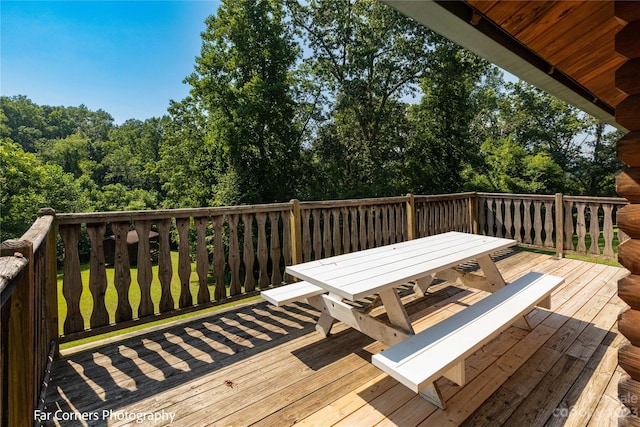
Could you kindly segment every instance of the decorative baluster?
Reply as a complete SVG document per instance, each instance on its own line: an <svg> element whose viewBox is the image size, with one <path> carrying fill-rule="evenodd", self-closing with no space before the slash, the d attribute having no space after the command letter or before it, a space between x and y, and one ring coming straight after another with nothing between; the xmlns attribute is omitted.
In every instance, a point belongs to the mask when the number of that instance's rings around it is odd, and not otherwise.
<svg viewBox="0 0 640 427"><path fill-rule="evenodd" d="M395 207L394 205L388 205L389 219L388 225L389 229L389 243L392 243L391 244L396 242L396 221L397 223Z"/></svg>
<svg viewBox="0 0 640 427"><path fill-rule="evenodd" d="M523 242L526 244L532 244L532 240L531 233L532 229L531 208L531 201L527 199L523 200L524 209L523 213L524 217L523 225L524 231L524 237Z"/></svg>
<svg viewBox="0 0 640 427"><path fill-rule="evenodd" d="M387 245L389 242L389 232L388 217L388 213L387 206L385 205L381 205L380 208L381 213L382 217L381 219L382 235L382 245Z"/></svg>
<svg viewBox="0 0 640 427"><path fill-rule="evenodd" d="M577 213L576 230L578 238L577 252L582 253L586 253L586 229L585 210L586 206L585 203L579 202L576 203Z"/></svg>
<svg viewBox="0 0 640 427"><path fill-rule="evenodd" d="M196 270L198 277L198 290L197 301L199 305L210 301L210 295L208 287L209 257L206 241L206 230L208 223L208 217L193 218L196 228Z"/></svg>
<svg viewBox="0 0 640 427"><path fill-rule="evenodd" d="M91 291L93 299L93 308L90 320L90 327L94 328L107 325L109 324L109 316L105 302L105 294L107 287L107 280L105 264L104 247L104 238L106 230L106 223L87 224L87 231L91 244L90 265L89 288Z"/></svg>
<svg viewBox="0 0 640 427"><path fill-rule="evenodd" d="M281 218L283 225L283 249L284 261L286 267L292 265L292 254L291 235L290 212L281 212ZM293 280L291 276L285 274L285 281L288 283Z"/></svg>
<svg viewBox="0 0 640 427"><path fill-rule="evenodd" d="M334 252L334 255L339 255L343 253L341 249L340 223L340 213L339 209L335 208L331 210L332 214L332 219L333 217L332 226L332 236Z"/></svg>
<svg viewBox="0 0 640 427"><path fill-rule="evenodd" d="M599 242L600 231L598 211L599 209L599 203L590 203L589 206L590 218L590 222L589 233L591 238L591 242L589 250L589 253L597 255L600 255Z"/></svg>
<svg viewBox="0 0 640 427"><path fill-rule="evenodd" d="M368 209L367 214L368 225L367 232L367 247L370 248L376 247L375 238L375 215L376 211L374 206L372 206Z"/></svg>
<svg viewBox="0 0 640 427"><path fill-rule="evenodd" d="M512 239L514 235L513 230L513 222L512 207L513 203L512 199L507 199L505 202L505 238Z"/></svg>
<svg viewBox="0 0 640 427"><path fill-rule="evenodd" d="M482 197L478 199L478 230L479 234L484 235L488 234L487 233L485 228L486 224L486 212L485 205L486 199Z"/></svg>
<svg viewBox="0 0 640 427"><path fill-rule="evenodd" d="M80 228L80 225L60 225L59 230L64 246L64 258L63 293L67 307L67 315L64 324L64 334L82 331L84 328L84 321L80 309L80 299L83 288L82 279L80 271L80 265L78 248Z"/></svg>
<svg viewBox="0 0 640 427"><path fill-rule="evenodd" d="M274 285L278 285L282 283L282 275L280 269L281 247L280 243L279 222L280 212L276 211L277 212L269 212L269 217L271 233L271 262L272 266L271 283ZM316 230L316 224L315 226L316 219L314 214L314 233ZM316 239L319 240L319 236L317 233L314 237L314 244ZM319 254L319 250L315 253Z"/></svg>
<svg viewBox="0 0 640 427"><path fill-rule="evenodd" d="M190 251L188 238L190 221L190 218L176 218L176 226L178 231L179 241L178 275L180 279L181 285L179 304L180 308L190 307L193 303L190 287L191 264L190 257Z"/></svg>
<svg viewBox="0 0 640 427"><path fill-rule="evenodd" d="M542 239L542 216L541 209L542 203L540 200L536 200L533 202L534 208L534 217L533 226L535 235L534 240L534 244L537 246L542 246L543 242Z"/></svg>
<svg viewBox="0 0 640 427"><path fill-rule="evenodd" d="M613 243L614 231L612 218L613 204L603 204L602 206L604 214L603 223L603 230L604 244L603 255L609 258L613 258L615 256L613 248Z"/></svg>
<svg viewBox="0 0 640 427"><path fill-rule="evenodd" d="M351 241L350 244L352 253L359 250L359 244L358 221L358 215L357 208L352 207L349 209L350 213L350 237Z"/></svg>
<svg viewBox="0 0 640 427"><path fill-rule="evenodd" d="M366 211L364 206L358 206L359 226L359 233L360 249L367 249L367 244L366 215L365 213Z"/></svg>
<svg viewBox="0 0 640 427"><path fill-rule="evenodd" d="M517 242L522 242L522 199L517 199L513 201L514 205L514 237Z"/></svg>
<svg viewBox="0 0 640 427"><path fill-rule="evenodd" d="M310 226L310 215L311 213L309 209L301 209L302 229L302 238L303 258L304 262L312 261L312 250Z"/></svg>
<svg viewBox="0 0 640 427"><path fill-rule="evenodd" d="M118 296L118 301L115 316L116 323L132 319L132 309L129 299L129 289L131 284L130 265L128 251L127 236L129 229L129 222L113 222L112 227L115 237L115 247L114 278L115 286Z"/></svg>
<svg viewBox="0 0 640 427"><path fill-rule="evenodd" d="M342 231L343 247L344 253L351 253L350 244L350 234L349 227L350 223L349 218L349 210L345 206L342 210Z"/></svg>
<svg viewBox="0 0 640 427"><path fill-rule="evenodd" d="M256 283L253 270L254 267L255 257L252 228L253 228L253 213L243 213L242 218L244 231L243 242L243 261L245 269L244 287L246 293L255 290L255 285Z"/></svg>
<svg viewBox="0 0 640 427"><path fill-rule="evenodd" d="M330 257L332 253L331 250L331 243L330 222L330 218L331 212L327 209L322 209L323 227L323 234L322 239L323 253L323 257Z"/></svg>
<svg viewBox="0 0 640 427"><path fill-rule="evenodd" d="M230 280L230 296L242 294L240 278L240 255L238 229L239 217L237 214L232 214L227 216L227 219L229 227L229 246L228 263L231 275Z"/></svg>
<svg viewBox="0 0 640 427"><path fill-rule="evenodd" d="M140 303L138 309L138 317L140 318L154 314L154 306L151 297L152 272L150 248L149 241L149 237L151 229L151 221L143 220L145 221L136 221L135 228L138 238L137 267L137 279L140 290Z"/></svg>
<svg viewBox="0 0 640 427"><path fill-rule="evenodd" d="M495 224L494 201L494 199L488 197L487 202L487 235L491 236L495 236L494 226Z"/></svg>
<svg viewBox="0 0 640 427"><path fill-rule="evenodd" d="M215 300L219 301L227 297L225 278L225 255L223 241L223 231L224 215L217 215L212 217L212 220L214 236L213 261L216 280L214 295Z"/></svg>
<svg viewBox="0 0 640 427"><path fill-rule="evenodd" d="M554 202L555 201L547 200L544 205L545 209L544 229L545 231L544 247L550 248L554 248L553 235L554 220L552 211Z"/></svg>
<svg viewBox="0 0 640 427"><path fill-rule="evenodd" d="M496 236L502 238L504 237L504 224L503 203L503 199L499 198L500 199L496 199L496 204L495 208L496 216Z"/></svg>
<svg viewBox="0 0 640 427"><path fill-rule="evenodd" d="M564 206L565 217L564 222L564 249L572 251L574 250L573 237L574 232L573 213L573 201L565 201Z"/></svg>
<svg viewBox="0 0 640 427"><path fill-rule="evenodd" d="M322 249L321 226L321 218L321 211L317 209L312 210L313 229L313 233L312 237L313 245L313 255L312 260L322 259Z"/></svg>
<svg viewBox="0 0 640 427"><path fill-rule="evenodd" d="M262 212L255 213L258 227L258 257L259 269L258 284L260 288L266 288L269 284L269 279L267 267L268 259L268 252L266 232L266 213ZM308 222L307 224L306 234L308 235ZM308 219L308 211L305 210L306 214Z"/></svg>
<svg viewBox="0 0 640 427"><path fill-rule="evenodd" d="M174 301L171 292L171 283L173 270L170 249L170 233L171 219L163 219L157 221L157 227L159 235L158 276L161 287L161 296L159 306L159 310L161 313L169 311L174 309Z"/></svg>

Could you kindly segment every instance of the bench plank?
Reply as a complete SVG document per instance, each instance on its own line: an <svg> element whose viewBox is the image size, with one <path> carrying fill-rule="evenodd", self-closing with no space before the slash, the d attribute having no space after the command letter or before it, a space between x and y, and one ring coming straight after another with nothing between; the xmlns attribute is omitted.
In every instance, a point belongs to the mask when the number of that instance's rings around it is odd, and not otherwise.
<svg viewBox="0 0 640 427"><path fill-rule="evenodd" d="M301 281L267 290L261 291L262 298L263 298L276 306L280 306L299 301L311 297L325 293L326 291L317 286L305 281Z"/></svg>
<svg viewBox="0 0 640 427"><path fill-rule="evenodd" d="M441 376L456 377L464 384L464 375L460 375L460 364L469 356L510 326L515 321L523 316L540 302L545 301L553 290L564 282L563 278L531 272L453 316L416 335L410 337L398 344L372 357L373 364L415 392L419 392L429 386ZM456 370L458 375L448 375Z"/></svg>

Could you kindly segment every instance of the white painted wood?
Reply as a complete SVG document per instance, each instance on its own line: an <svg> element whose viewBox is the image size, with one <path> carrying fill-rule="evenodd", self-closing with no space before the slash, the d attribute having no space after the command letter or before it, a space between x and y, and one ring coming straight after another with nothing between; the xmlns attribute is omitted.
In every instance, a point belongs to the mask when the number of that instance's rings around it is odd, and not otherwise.
<svg viewBox="0 0 640 427"><path fill-rule="evenodd" d="M445 373L450 372L454 367L510 326L516 320L528 312L538 303L544 299L565 280L558 277L531 272L464 310L420 333L409 337L404 341L372 357L372 363L415 392L419 392L428 386Z"/></svg>
<svg viewBox="0 0 640 427"><path fill-rule="evenodd" d="M419 392L420 396L434 405L443 410L445 409L445 402L440 391L438 387L435 383L429 384Z"/></svg>
<svg viewBox="0 0 640 427"><path fill-rule="evenodd" d="M428 276L416 279L416 282L413 289L416 294L420 297L424 297L427 293L429 287L435 278L435 275L428 275Z"/></svg>
<svg viewBox="0 0 640 427"><path fill-rule="evenodd" d="M353 307L343 302L341 297L334 294L324 294L319 296L320 300L316 299L313 301L320 301L323 314L326 313L333 318L338 320L374 339L388 345L394 345L406 339L410 334L398 328L388 325L369 315L358 311Z"/></svg>
<svg viewBox="0 0 640 427"><path fill-rule="evenodd" d="M382 291L379 294L386 311L388 317L391 324L405 331L409 335L414 335L415 333L406 311L395 288L390 288Z"/></svg>
<svg viewBox="0 0 640 427"><path fill-rule="evenodd" d="M277 306L280 306L305 299L320 294L327 292L325 290L308 282L302 281L263 291L261 293L262 298Z"/></svg>
<svg viewBox="0 0 640 427"><path fill-rule="evenodd" d="M490 292L494 292L499 289L505 286L505 282L502 276L489 254L477 257L477 261L485 276L490 284L491 289Z"/></svg>
<svg viewBox="0 0 640 427"><path fill-rule="evenodd" d="M465 364L464 359L451 368L450 370L443 373L443 377L447 378L456 384L463 387L466 383L465 370Z"/></svg>
<svg viewBox="0 0 640 427"><path fill-rule="evenodd" d="M516 244L515 240L506 239L455 232L442 234L377 248L287 267L287 273L310 282L350 300L356 300L388 288L394 287L435 273L441 270L455 266L462 262L472 259L477 259L496 251Z"/></svg>

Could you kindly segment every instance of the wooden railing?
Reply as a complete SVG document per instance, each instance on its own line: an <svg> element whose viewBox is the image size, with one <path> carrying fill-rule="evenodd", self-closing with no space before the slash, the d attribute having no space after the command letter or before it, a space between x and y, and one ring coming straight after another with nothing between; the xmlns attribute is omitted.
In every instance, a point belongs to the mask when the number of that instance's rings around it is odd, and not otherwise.
<svg viewBox="0 0 640 427"><path fill-rule="evenodd" d="M286 203L248 206L151 211L67 214L58 214L57 221L64 249L62 290L66 307L61 342L74 340L221 304L258 294L260 289L290 281L283 276L285 266L292 264L389 244L425 235L452 230L471 231L473 192L459 195L427 196L408 196L373 199ZM88 274L81 274L80 242L85 234L90 246ZM127 236L132 230L137 238L136 267L132 268ZM157 267L153 266L149 237L152 230L157 233ZM105 243L110 236L114 252L108 258L113 260L113 266L107 266ZM108 308L106 292L117 293L117 303ZM136 295L134 303L129 295Z"/></svg>
<svg viewBox="0 0 640 427"><path fill-rule="evenodd" d="M615 260L617 245L627 238L615 225L616 212L627 204L626 199L553 195L533 195L478 193L478 233L494 236L512 238L524 245L542 249L555 250L560 257L567 253L584 255Z"/></svg>
<svg viewBox="0 0 640 427"><path fill-rule="evenodd" d="M49 364L57 350L58 325L57 321L56 266L56 242L53 230L54 220L53 212L45 211L20 239L4 241L1 246L0 272L0 424L8 426L25 426L32 425L34 411L43 401L40 394L49 372Z"/></svg>

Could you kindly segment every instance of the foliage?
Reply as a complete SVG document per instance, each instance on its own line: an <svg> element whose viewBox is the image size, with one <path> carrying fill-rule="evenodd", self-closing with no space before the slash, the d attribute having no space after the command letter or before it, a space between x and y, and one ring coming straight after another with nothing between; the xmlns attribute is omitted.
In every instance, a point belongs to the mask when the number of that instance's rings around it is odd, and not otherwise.
<svg viewBox="0 0 640 427"><path fill-rule="evenodd" d="M0 229L2 239L19 236L33 222L39 208L50 206L61 212L192 207L314 199L389 196L408 193L429 194L470 190L527 193L554 193L614 196L616 175L623 167L615 156L615 142L621 134L524 82L506 83L500 71L479 57L440 37L376 0L224 0L218 11L207 19L201 52L185 82L191 86L190 96L170 103L167 116L142 121L133 119L117 125L104 110L92 111L82 105L75 107L38 105L24 95L0 97Z"/></svg>

